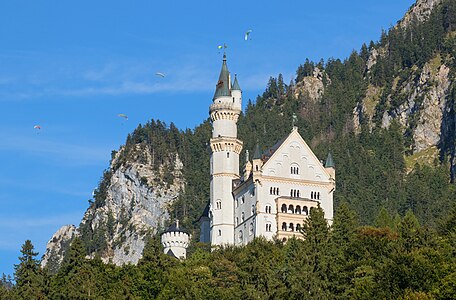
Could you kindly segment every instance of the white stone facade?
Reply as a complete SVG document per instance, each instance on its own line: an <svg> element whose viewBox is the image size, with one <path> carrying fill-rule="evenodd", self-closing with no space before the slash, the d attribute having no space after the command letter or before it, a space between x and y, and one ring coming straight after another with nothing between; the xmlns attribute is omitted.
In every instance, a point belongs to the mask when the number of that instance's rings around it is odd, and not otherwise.
<svg viewBox="0 0 456 300"><path fill-rule="evenodd" d="M164 253L175 257L181 259L186 259L186 250L189 244L190 236L189 234L179 227L179 222L176 220L176 224L171 225L166 231L161 234L161 242L164 248Z"/></svg>
<svg viewBox="0 0 456 300"><path fill-rule="evenodd" d="M210 113L213 126L213 133L210 142L212 152L210 167L211 180L210 199L208 214L210 225L202 224L202 231L210 228L210 241L213 246L246 244L255 238L262 236L269 240L276 238L284 241L292 236L301 237L299 230L312 207L320 206L324 211L328 223L332 224L333 212L333 194L335 190L335 171L332 157L328 157L326 169L294 127L289 136L261 155L258 149L253 158L245 163L243 175L239 177L239 155L242 149L242 141L237 139L237 122L242 106L242 95L237 80L232 84L224 56L222 69Z"/></svg>

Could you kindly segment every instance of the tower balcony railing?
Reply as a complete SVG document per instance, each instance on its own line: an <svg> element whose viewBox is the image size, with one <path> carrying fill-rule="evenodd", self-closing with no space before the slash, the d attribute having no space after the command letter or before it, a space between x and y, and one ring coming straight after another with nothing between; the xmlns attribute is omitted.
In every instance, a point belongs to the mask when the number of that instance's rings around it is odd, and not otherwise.
<svg viewBox="0 0 456 300"><path fill-rule="evenodd" d="M209 111L212 112L218 110L232 110L240 112L241 110L241 109L238 104L232 103L223 102L219 103L214 103L210 105Z"/></svg>

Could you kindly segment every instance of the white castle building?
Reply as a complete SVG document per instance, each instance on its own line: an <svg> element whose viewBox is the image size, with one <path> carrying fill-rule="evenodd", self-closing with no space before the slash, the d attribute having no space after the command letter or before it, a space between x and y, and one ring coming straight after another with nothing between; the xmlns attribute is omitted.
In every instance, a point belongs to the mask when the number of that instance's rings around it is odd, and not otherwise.
<svg viewBox="0 0 456 300"><path fill-rule="evenodd" d="M293 127L290 134L264 153L261 153L258 144L251 161L247 150L243 172L240 176L239 156L244 144L237 137L237 121L242 109L242 93L237 78L232 83L226 62L226 55L224 55L222 67L213 100L209 110L213 128L210 144L211 151L210 168L211 179L210 186L210 202L201 219L201 242L210 242L212 246L231 245L243 245L261 236L269 240L276 238L284 241L293 236L301 237L299 230L311 208L320 205L328 222L332 224L333 212L333 194L335 190L335 167L330 153L324 166L317 158L298 132L297 127Z"/></svg>
<svg viewBox="0 0 456 300"><path fill-rule="evenodd" d="M189 244L190 240L190 236L184 229L179 226L179 220L175 220L177 221L173 224L165 231L161 235L161 242L164 248L164 253L177 258L182 259L186 259L186 250Z"/></svg>

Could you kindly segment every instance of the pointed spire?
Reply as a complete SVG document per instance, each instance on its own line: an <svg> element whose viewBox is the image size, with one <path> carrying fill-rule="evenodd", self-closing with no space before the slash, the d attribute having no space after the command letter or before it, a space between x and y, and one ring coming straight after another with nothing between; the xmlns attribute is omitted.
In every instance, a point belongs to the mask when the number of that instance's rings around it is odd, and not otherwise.
<svg viewBox="0 0 456 300"><path fill-rule="evenodd" d="M219 79L216 86L216 90L213 98L215 99L222 96L230 96L229 77L229 73L228 68L226 62L226 53L224 53L223 58L222 68L220 74Z"/></svg>
<svg viewBox="0 0 456 300"><path fill-rule="evenodd" d="M253 157L253 159L261 159L261 156L259 144L257 142L255 150Z"/></svg>
<svg viewBox="0 0 456 300"><path fill-rule="evenodd" d="M325 167L326 168L335 168L335 166L333 158L331 152L329 152L326 160Z"/></svg>
<svg viewBox="0 0 456 300"><path fill-rule="evenodd" d="M238 90L240 91L241 89L238 82L237 78L237 74L235 74L235 79L231 89L234 90Z"/></svg>

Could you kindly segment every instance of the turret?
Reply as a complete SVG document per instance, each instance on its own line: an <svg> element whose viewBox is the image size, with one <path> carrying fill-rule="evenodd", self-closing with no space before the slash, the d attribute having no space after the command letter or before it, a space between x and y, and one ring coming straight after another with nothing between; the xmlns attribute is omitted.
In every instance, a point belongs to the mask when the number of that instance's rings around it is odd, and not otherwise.
<svg viewBox="0 0 456 300"><path fill-rule="evenodd" d="M176 223L171 225L166 231L161 234L161 242L164 248L164 253L168 255L173 256L179 259L186 259L186 250L189 244L190 236L184 229L179 226L179 221L176 219Z"/></svg>
<svg viewBox="0 0 456 300"><path fill-rule="evenodd" d="M244 181L248 179L249 178L252 171L252 163L250 161L249 152L250 151L246 150L246 159L243 172L243 179Z"/></svg>
<svg viewBox="0 0 456 300"><path fill-rule="evenodd" d="M262 164L263 164L262 157L260 150L259 144L257 142L255 149L255 150L252 161L253 166L253 170L254 174L257 172L261 172Z"/></svg>
<svg viewBox="0 0 456 300"><path fill-rule="evenodd" d="M335 182L335 166L333 158L331 152L329 152L325 163L325 168L328 173Z"/></svg>

